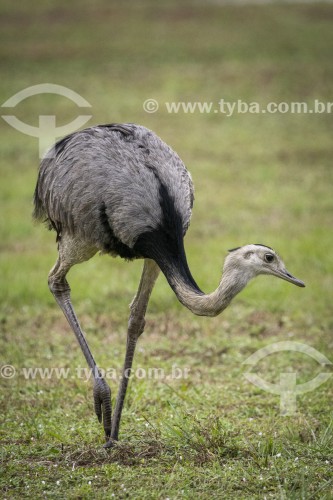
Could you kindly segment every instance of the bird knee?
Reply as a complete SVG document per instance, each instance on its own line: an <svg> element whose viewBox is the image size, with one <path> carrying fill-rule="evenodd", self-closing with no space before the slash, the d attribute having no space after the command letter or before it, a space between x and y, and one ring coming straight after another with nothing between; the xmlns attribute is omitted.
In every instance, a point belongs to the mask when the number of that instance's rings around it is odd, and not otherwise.
<svg viewBox="0 0 333 500"><path fill-rule="evenodd" d="M143 333L145 326L145 319L141 317L136 317L131 315L129 319L128 326L128 334L133 337L137 338Z"/></svg>
<svg viewBox="0 0 333 500"><path fill-rule="evenodd" d="M66 279L62 277L60 278L56 276L52 275L52 273L51 272L48 278L48 285L51 292L55 296L66 293L70 293L70 287Z"/></svg>

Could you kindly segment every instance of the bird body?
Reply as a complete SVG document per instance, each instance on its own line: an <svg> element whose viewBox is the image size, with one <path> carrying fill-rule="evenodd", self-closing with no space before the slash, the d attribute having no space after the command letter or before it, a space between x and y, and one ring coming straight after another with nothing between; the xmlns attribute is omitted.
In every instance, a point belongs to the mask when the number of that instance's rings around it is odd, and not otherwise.
<svg viewBox="0 0 333 500"><path fill-rule="evenodd" d="M98 250L128 258L144 257L135 246L139 237L147 232L154 232L167 225L167 218L177 217L183 236L189 226L193 201L193 184L190 176L179 156L155 134L144 127L131 124L95 126L73 134L58 142L41 164L38 186L35 195L36 215L38 219L47 217L60 235L65 230L96 246Z"/></svg>
<svg viewBox="0 0 333 500"><path fill-rule="evenodd" d="M197 285L188 267L184 245L184 236L189 226L193 202L193 184L190 175L178 155L154 133L144 127L132 124L112 124L92 127L72 134L57 142L42 160L34 196L34 217L38 220L47 222L50 228L57 232L59 257L49 276L49 287L75 334L85 357L94 374L94 391L95 411L99 419L103 420L106 437L111 438L106 446L110 446L118 437L119 424L137 340L144 330L146 310L149 298L160 269L180 302L197 315L214 316L225 309L235 295L245 287L249 280L261 274L274 275L299 286L304 286L303 282L288 273L281 259L273 249L264 245L247 245L231 250L225 260L222 277L216 290L209 294L204 294ZM66 276L71 267L92 257L98 251L130 260L140 258L144 259L143 271L138 291L132 303L128 326L126 356L113 419L111 424L111 412L110 389L101 376L71 304L70 291Z"/></svg>

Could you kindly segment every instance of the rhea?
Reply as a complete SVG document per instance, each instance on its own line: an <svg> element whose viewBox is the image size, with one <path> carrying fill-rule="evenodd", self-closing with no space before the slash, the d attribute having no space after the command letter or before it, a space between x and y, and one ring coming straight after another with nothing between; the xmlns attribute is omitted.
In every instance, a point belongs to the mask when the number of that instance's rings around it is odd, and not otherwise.
<svg viewBox="0 0 333 500"><path fill-rule="evenodd" d="M184 246L184 236L189 226L194 197L191 177L178 155L154 133L144 127L133 124L112 124L91 127L67 136L54 145L41 162L34 198L34 219L46 222L57 234L58 258L48 277L49 287L74 332L94 378L94 408L98 418L103 424L107 442L105 447L111 447L118 438L120 420L137 341L144 329L147 304L160 269L164 275L179 301L196 315L214 316L222 312L251 279L262 274L275 276L301 287L305 286L303 282L291 275L276 252L272 248L259 244L250 244L233 249L226 255L221 280L216 290L208 294L203 293L192 276L187 261ZM70 299L70 287L65 277L72 266L90 259L97 252L121 257L127 260L144 259L143 270L138 290L130 306L125 359L116 404L112 418L110 389L97 366L75 313Z"/></svg>

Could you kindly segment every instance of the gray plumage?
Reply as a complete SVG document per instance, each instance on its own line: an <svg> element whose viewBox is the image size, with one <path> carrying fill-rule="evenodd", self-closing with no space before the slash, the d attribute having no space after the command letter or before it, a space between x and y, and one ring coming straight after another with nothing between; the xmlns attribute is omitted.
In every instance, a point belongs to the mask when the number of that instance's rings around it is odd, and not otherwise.
<svg viewBox="0 0 333 500"><path fill-rule="evenodd" d="M251 279L261 274L268 274L281 278L298 286L304 286L303 282L292 276L286 269L278 254L272 248L259 244L247 245L233 249L226 257L220 282L216 290L209 294L204 294L199 288L192 276L187 263L183 239L190 222L193 199L193 186L191 177L178 155L155 134L144 127L132 124L112 124L89 128L73 134L57 142L41 162L34 198L34 218L44 222L57 232L59 256L49 275L49 287L75 334L94 377L94 401L96 414L103 423L108 447L118 438L119 424L137 340L144 330L146 309L154 284L161 269L180 302L197 315L213 316L223 311L235 295L241 291ZM101 376L71 304L70 291L66 276L71 267L92 257L98 251L114 256L119 255L127 260L144 258L144 266L138 291L130 307L125 362L114 414L111 421L111 395L109 387Z"/></svg>
<svg viewBox="0 0 333 500"><path fill-rule="evenodd" d="M189 225L193 200L193 185L189 174L179 156L155 134L141 126L127 124L123 125L97 126L78 132L59 142L41 163L39 179L35 199L36 208L35 215L38 219L46 218L54 223L60 233L62 228L94 244L99 250L104 251L109 243L105 228L101 223L101 205L105 204L105 214L115 237L131 249L140 235L148 230L157 229L163 218L160 202L160 187L162 182L173 202L175 209L181 218L184 235Z"/></svg>

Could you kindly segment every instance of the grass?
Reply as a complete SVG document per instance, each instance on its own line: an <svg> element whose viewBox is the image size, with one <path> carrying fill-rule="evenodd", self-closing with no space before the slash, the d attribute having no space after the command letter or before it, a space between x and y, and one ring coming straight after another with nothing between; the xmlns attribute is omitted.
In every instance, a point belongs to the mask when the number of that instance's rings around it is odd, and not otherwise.
<svg viewBox="0 0 333 500"><path fill-rule="evenodd" d="M280 415L279 396L265 392L246 381L244 361L259 348L281 341L297 341L311 346L332 360L332 159L331 114L236 114L229 118L217 113L168 114L164 103L175 101L217 101L278 102L332 100L332 5L324 4L248 6L221 6L196 2L127 2L125 7L116 2L42 2L16 3L2 1L0 102L26 87L48 81L74 89L91 103L92 123L139 122L154 130L180 154L192 173L197 191L192 223L185 242L192 272L203 290L212 290L217 284L226 249L250 242L262 242L279 250L289 270L308 284L304 291L267 277L254 281L219 318L195 318L178 303L163 277L159 278L148 310L146 331L140 340L122 421L119 445L110 451L104 451L102 429L93 413L91 384L74 338L47 288L47 274L56 259L55 236L31 223L31 203L38 163L37 139L19 133L1 121L1 158L0 285L1 365L13 365L17 374L11 378L1 377L1 463L0 486L3 498L154 498L329 499L333 497L332 468L332 378L314 391L297 396L297 413L288 417ZM73 301L98 364L106 371L114 398L124 351L128 306L139 281L141 262L127 264L118 259L97 257L70 272ZM304 383L324 370L313 359L298 353L280 352L261 360L253 370L271 383L278 383L280 373L297 372L297 383ZM39 114L55 114L60 126L77 117L77 106L60 96L43 95L23 101L14 112L24 122L37 125ZM155 114L144 113L143 101L154 97L161 106ZM54 370L48 378L44 372L26 372L37 368Z"/></svg>

